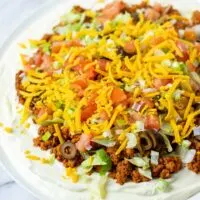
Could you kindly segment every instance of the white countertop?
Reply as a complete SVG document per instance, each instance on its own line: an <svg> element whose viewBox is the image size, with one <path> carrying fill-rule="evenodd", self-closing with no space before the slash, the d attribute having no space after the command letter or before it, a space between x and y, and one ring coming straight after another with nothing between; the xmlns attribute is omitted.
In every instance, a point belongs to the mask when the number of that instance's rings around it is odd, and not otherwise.
<svg viewBox="0 0 200 200"><path fill-rule="evenodd" d="M35 10L34 9L38 8L43 4L47 2L53 0L0 0L0 38L1 38L0 42L0 46L2 45L4 41L8 38L9 34L10 33L15 30L19 23L21 23L27 16L31 14L31 12ZM0 200L38 200L30 194L24 189L21 187L14 181L10 177L4 170L0 163ZM200 198L200 194L199 194L192 198L190 199L192 200L199 200Z"/></svg>
<svg viewBox="0 0 200 200"><path fill-rule="evenodd" d="M1 166L0 167L0 199L3 200L37 200L36 198L32 196L32 195L21 187L14 181L11 179L9 175L5 172Z"/></svg>

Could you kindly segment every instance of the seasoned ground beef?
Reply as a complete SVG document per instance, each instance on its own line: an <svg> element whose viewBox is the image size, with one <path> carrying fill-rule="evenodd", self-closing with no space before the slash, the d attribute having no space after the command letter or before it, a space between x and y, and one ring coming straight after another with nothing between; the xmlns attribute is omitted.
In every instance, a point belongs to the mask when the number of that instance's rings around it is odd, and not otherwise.
<svg viewBox="0 0 200 200"><path fill-rule="evenodd" d="M43 150L46 150L56 147L59 143L58 137L53 136L53 135L55 131L53 125L48 125L50 126L41 126L38 131L38 135L39 135L38 137L33 139L34 146L38 146L39 147ZM43 142L42 137L47 131L51 133L51 136L48 141L44 141Z"/></svg>
<svg viewBox="0 0 200 200"><path fill-rule="evenodd" d="M128 148L124 150L123 153L123 154L125 158L129 158L129 159L134 157L134 150L129 148Z"/></svg>
<svg viewBox="0 0 200 200"><path fill-rule="evenodd" d="M117 154L115 154L118 148L119 147L116 146L112 147L108 147L107 150L106 150L110 157L113 164L113 165L117 165L119 162L121 158L121 154L115 155Z"/></svg>
<svg viewBox="0 0 200 200"><path fill-rule="evenodd" d="M119 183L121 185L125 183L128 179L131 174L132 170L132 165L128 162L130 161L125 160L123 161L122 161L117 164L116 171L116 177L117 183Z"/></svg>
<svg viewBox="0 0 200 200"><path fill-rule="evenodd" d="M192 21L194 25L199 24L200 24L200 11L194 11L192 17Z"/></svg>
<svg viewBox="0 0 200 200"><path fill-rule="evenodd" d="M191 148L196 149L196 151L197 151L195 156L192 162L188 164L187 165L188 169L198 174L199 172L200 174L200 141L196 139L192 139L192 143Z"/></svg>
<svg viewBox="0 0 200 200"><path fill-rule="evenodd" d="M22 81L22 77L24 73L21 69L16 75L15 78L15 85L17 93L17 95L19 99L19 103L24 104L25 100L20 94L19 91L24 89L23 88L21 81Z"/></svg>
<svg viewBox="0 0 200 200"><path fill-rule="evenodd" d="M168 156L170 157L164 157L159 159L159 164L157 165L151 165L152 172L152 176L155 177L165 178L169 178L172 174L178 172L182 167L182 163L180 159L180 158L172 156Z"/></svg>

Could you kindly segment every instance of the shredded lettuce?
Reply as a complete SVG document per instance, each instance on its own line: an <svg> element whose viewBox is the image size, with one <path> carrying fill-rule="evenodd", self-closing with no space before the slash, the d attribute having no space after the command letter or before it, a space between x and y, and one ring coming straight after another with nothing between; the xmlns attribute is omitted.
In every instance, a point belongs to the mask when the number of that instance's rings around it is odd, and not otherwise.
<svg viewBox="0 0 200 200"><path fill-rule="evenodd" d="M108 177L106 176L101 176L99 180L98 181L94 181L90 184L88 185L88 189L90 193L91 196L90 199L97 200L102 200L106 198L107 192L107 183Z"/></svg>
<svg viewBox="0 0 200 200"><path fill-rule="evenodd" d="M133 91L135 87L136 86L132 85L125 84L124 90L128 92L133 92Z"/></svg>
<svg viewBox="0 0 200 200"><path fill-rule="evenodd" d="M42 44L41 43L40 48L42 48L42 51L45 53L50 54L50 48L51 44L49 42L47 43Z"/></svg>
<svg viewBox="0 0 200 200"><path fill-rule="evenodd" d="M173 95L174 100L176 101L180 100L181 96L181 95L185 92L179 89L175 90L175 91Z"/></svg>
<svg viewBox="0 0 200 200"><path fill-rule="evenodd" d="M185 63L181 62L174 61L171 66L171 68L177 71L180 71L184 73L185 74L189 73L187 71L187 67Z"/></svg>
<svg viewBox="0 0 200 200"><path fill-rule="evenodd" d="M80 21L81 17L81 14L77 13L75 13L72 11L69 12L65 14L66 15L61 16L61 22L67 23L71 24L69 23L73 23L79 21Z"/></svg>
<svg viewBox="0 0 200 200"><path fill-rule="evenodd" d="M162 124L161 129L163 133L163 134L172 135L173 130L170 124L171 123L165 122L163 123Z"/></svg>
<svg viewBox="0 0 200 200"><path fill-rule="evenodd" d="M135 134L133 133L127 133L126 136L128 140L128 142L126 148L132 148L136 147L137 143L137 139Z"/></svg>
<svg viewBox="0 0 200 200"><path fill-rule="evenodd" d="M163 179L159 179L156 184L155 186L155 190L161 192L166 192L170 190L170 183L167 181Z"/></svg>
<svg viewBox="0 0 200 200"><path fill-rule="evenodd" d="M160 132L158 133L162 136L166 146L168 150L168 152L172 152L173 150L173 149L170 142L168 138L164 133Z"/></svg>
<svg viewBox="0 0 200 200"><path fill-rule="evenodd" d="M83 161L81 165L83 169L84 168L87 172L90 171L93 167L94 166L101 166L100 172L99 170L100 175L105 175L105 173L111 169L112 165L111 159L110 158L107 154L103 149L99 149L101 150L96 151L96 153L88 158L84 161Z"/></svg>
<svg viewBox="0 0 200 200"><path fill-rule="evenodd" d="M95 37L93 38L88 35L85 35L81 40L81 42L85 45L89 45L95 43L97 43L99 41L98 37Z"/></svg>
<svg viewBox="0 0 200 200"><path fill-rule="evenodd" d="M113 25L116 25L120 23L120 24L124 23L122 24L129 22L127 21L131 20L131 16L130 13L126 12L124 14L120 14L116 16L114 20L112 22Z"/></svg>
<svg viewBox="0 0 200 200"><path fill-rule="evenodd" d="M151 163L157 165L158 165L159 157L159 152L155 151L152 150L151 153Z"/></svg>
<svg viewBox="0 0 200 200"><path fill-rule="evenodd" d="M107 138L103 139L93 139L92 141L96 143L107 147L111 147L115 145L116 143L114 140Z"/></svg>
<svg viewBox="0 0 200 200"><path fill-rule="evenodd" d="M53 154L51 154L49 158L49 164L52 165L55 163L55 155Z"/></svg>
<svg viewBox="0 0 200 200"><path fill-rule="evenodd" d="M116 123L119 127L125 126L123 125L126 125L126 121L122 119L118 119L117 118Z"/></svg>
<svg viewBox="0 0 200 200"><path fill-rule="evenodd" d="M138 168L139 173L144 176L150 179L152 179L152 174L150 169L146 169Z"/></svg>
<svg viewBox="0 0 200 200"><path fill-rule="evenodd" d="M189 140L183 140L181 144L182 147L188 149L190 147L191 143Z"/></svg>
<svg viewBox="0 0 200 200"><path fill-rule="evenodd" d="M150 161L148 157L134 157L131 159L127 159L129 162L138 167L142 167L144 169L148 169L150 167L149 162Z"/></svg>
<svg viewBox="0 0 200 200"><path fill-rule="evenodd" d="M42 141L46 142L47 141L49 140L52 134L48 131L46 132L45 133L42 137Z"/></svg>
<svg viewBox="0 0 200 200"><path fill-rule="evenodd" d="M103 200L106 196L107 194L107 187L106 189L108 177L106 176L102 176L100 179L98 186L99 188L100 196Z"/></svg>

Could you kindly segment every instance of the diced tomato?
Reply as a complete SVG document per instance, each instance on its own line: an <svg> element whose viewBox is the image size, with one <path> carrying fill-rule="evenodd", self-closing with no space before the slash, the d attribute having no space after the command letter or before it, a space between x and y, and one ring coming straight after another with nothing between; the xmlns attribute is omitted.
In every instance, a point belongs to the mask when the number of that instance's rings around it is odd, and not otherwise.
<svg viewBox="0 0 200 200"><path fill-rule="evenodd" d="M196 68L191 62L187 61L186 64L187 64L187 68L188 68L190 72L195 72L196 70Z"/></svg>
<svg viewBox="0 0 200 200"><path fill-rule="evenodd" d="M130 115L129 120L130 123L134 123L134 122L143 120L143 119L142 115L138 112L134 111L132 111Z"/></svg>
<svg viewBox="0 0 200 200"><path fill-rule="evenodd" d="M200 24L200 11L196 10L195 12L194 10L192 17L192 21L194 25L196 24Z"/></svg>
<svg viewBox="0 0 200 200"><path fill-rule="evenodd" d="M184 33L184 39L185 39L192 42L196 41L197 37L197 36L194 30L190 29L186 29Z"/></svg>
<svg viewBox="0 0 200 200"><path fill-rule="evenodd" d="M72 67L72 70L79 72L82 72L83 68L84 67L80 64L77 65Z"/></svg>
<svg viewBox="0 0 200 200"><path fill-rule="evenodd" d="M189 59L189 55L187 47L185 44L179 41L177 41L177 44L176 42L178 48L180 49L183 54L183 56L182 57L178 57L178 60L181 61L187 61Z"/></svg>
<svg viewBox="0 0 200 200"><path fill-rule="evenodd" d="M144 98L143 100L142 98L142 103L144 103L146 105L150 108L154 108L154 104L152 100L148 98Z"/></svg>
<svg viewBox="0 0 200 200"><path fill-rule="evenodd" d="M40 117L44 114L47 113L49 115L54 114L51 112L53 112L50 108L46 107L41 107L43 108L40 108L38 113L37 114L38 119Z"/></svg>
<svg viewBox="0 0 200 200"><path fill-rule="evenodd" d="M83 46L79 40L72 40L66 43L66 47L79 46Z"/></svg>
<svg viewBox="0 0 200 200"><path fill-rule="evenodd" d="M109 117L106 111L104 110L103 109L100 113L100 118L103 120L109 120Z"/></svg>
<svg viewBox="0 0 200 200"><path fill-rule="evenodd" d="M107 63L111 62L110 61L106 59L100 58L102 59L100 59L97 61L100 69L103 71L106 71L106 67Z"/></svg>
<svg viewBox="0 0 200 200"><path fill-rule="evenodd" d="M154 10L160 13L162 13L164 9L161 4L156 2L153 7Z"/></svg>
<svg viewBox="0 0 200 200"><path fill-rule="evenodd" d="M100 20L98 21L104 22L108 20L112 20L113 19L125 8L125 4L121 1L114 1L114 2L109 4L102 10L102 14L100 15L98 19Z"/></svg>
<svg viewBox="0 0 200 200"><path fill-rule="evenodd" d="M50 55L44 54L42 58L43 61L40 67L40 69L44 70L45 71L50 71L52 63L52 57L48 56Z"/></svg>
<svg viewBox="0 0 200 200"><path fill-rule="evenodd" d="M151 8L147 8L145 11L145 15L146 19L153 21L157 20L160 16L160 13L155 10Z"/></svg>
<svg viewBox="0 0 200 200"><path fill-rule="evenodd" d="M147 115L145 118L144 124L145 128L145 129L152 130L159 130L160 128L160 124L158 115L154 115L156 114L152 115Z"/></svg>
<svg viewBox="0 0 200 200"><path fill-rule="evenodd" d="M196 42L195 45L196 48L199 53L200 53L200 42Z"/></svg>
<svg viewBox="0 0 200 200"><path fill-rule="evenodd" d="M132 41L126 42L124 46L124 51L129 54L134 54L136 51L135 45L133 39Z"/></svg>
<svg viewBox="0 0 200 200"><path fill-rule="evenodd" d="M76 148L81 152L85 152L86 150L90 150L92 148L91 144L92 136L93 138L92 134L82 134L79 141L76 143Z"/></svg>
<svg viewBox="0 0 200 200"><path fill-rule="evenodd" d="M160 89L161 86L164 86L172 82L172 80L170 79L154 79L153 84L156 89Z"/></svg>
<svg viewBox="0 0 200 200"><path fill-rule="evenodd" d="M75 81L71 84L74 86L78 86L82 89L85 89L88 85L86 80L80 79Z"/></svg>
<svg viewBox="0 0 200 200"><path fill-rule="evenodd" d="M30 66L32 65L26 64L24 67L25 72L27 72L32 69L34 69Z"/></svg>
<svg viewBox="0 0 200 200"><path fill-rule="evenodd" d="M95 102L91 103L87 103L89 104L84 108L83 109L81 113L81 121L85 121L92 116L95 112L97 108L97 106Z"/></svg>
<svg viewBox="0 0 200 200"><path fill-rule="evenodd" d="M92 66L87 70L86 75L86 77L91 80L94 80L97 75L96 71L95 70L94 66Z"/></svg>
<svg viewBox="0 0 200 200"><path fill-rule="evenodd" d="M113 104L117 105L115 104L120 104L121 103L125 100L127 99L127 95L125 93L122 89L116 87L116 88L113 89L111 95L111 99L113 103Z"/></svg>
<svg viewBox="0 0 200 200"><path fill-rule="evenodd" d="M52 53L58 53L60 51L61 47L65 45L66 43L63 41L56 41L52 43L51 48Z"/></svg>
<svg viewBox="0 0 200 200"><path fill-rule="evenodd" d="M33 60L34 58L34 63L36 66L40 66L42 64L43 60L42 55L43 57L42 52L38 52L34 55L34 56Z"/></svg>
<svg viewBox="0 0 200 200"><path fill-rule="evenodd" d="M157 37L153 37L151 40L151 44L154 46L158 45L159 44L164 41L164 38L161 36L155 36Z"/></svg>

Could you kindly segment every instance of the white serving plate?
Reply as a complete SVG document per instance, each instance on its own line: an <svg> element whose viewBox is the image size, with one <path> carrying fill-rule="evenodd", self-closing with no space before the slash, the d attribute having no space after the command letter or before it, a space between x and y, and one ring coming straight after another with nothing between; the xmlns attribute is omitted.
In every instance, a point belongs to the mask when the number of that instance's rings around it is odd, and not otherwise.
<svg viewBox="0 0 200 200"><path fill-rule="evenodd" d="M58 175L54 173L63 174L63 169L59 164L55 168L40 166L25 159L23 151L27 148L31 148L31 138L28 136L18 136L18 130L15 131L14 135L8 135L0 128L0 160L6 169L17 182L28 190L34 195L40 199L45 200L54 200L75 199L73 200L90 199L89 194L84 185L80 184L75 185L70 183L69 181L62 181ZM16 111L15 107L16 103L16 98L14 86L14 79L16 70L19 69L20 63L18 55L19 51L18 43L25 41L30 38L39 38L51 28L58 21L60 16L74 4L80 4L86 7L96 8L99 6L103 6L103 4L99 4L94 0L83 1L79 0L69 0L67 1L62 0L48 3L42 8L36 12L15 30L0 50L0 90L1 94L0 103L2 107L0 111L0 122L2 122L8 126L13 126L16 120ZM178 199L185 200L194 194L200 191L200 177L186 170L185 170L175 175L172 183L174 190L168 193L158 194L156 196L152 196L150 190L153 183L132 184L131 183L121 187L113 182L109 183L109 192L108 199L134 199L138 200L146 198L150 200L163 199ZM192 3L187 0L163 0L160 2L167 4L169 3L174 5L187 15L190 15L191 10L200 8L200 0L193 0ZM47 151L45 153L33 148L34 152L47 156ZM36 127L32 126L29 132L34 133ZM134 3L139 1L133 0L128 2ZM132 191L137 191L133 193Z"/></svg>

